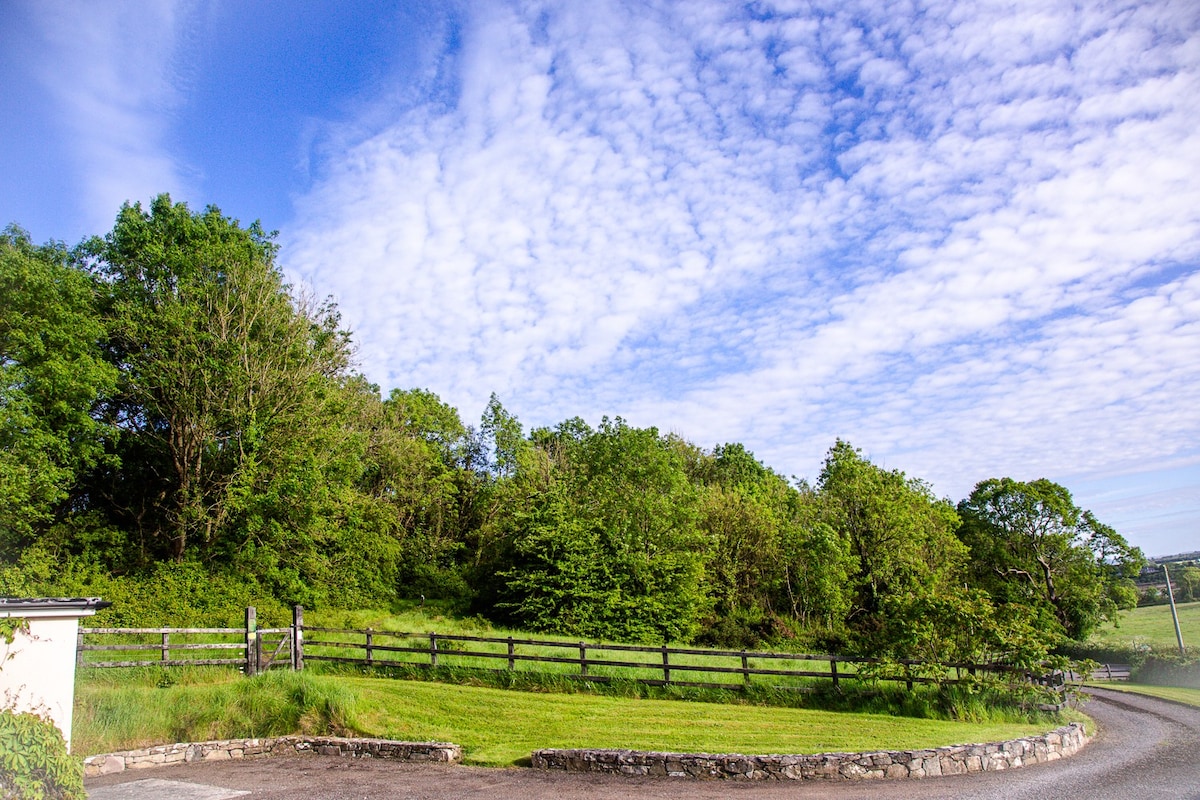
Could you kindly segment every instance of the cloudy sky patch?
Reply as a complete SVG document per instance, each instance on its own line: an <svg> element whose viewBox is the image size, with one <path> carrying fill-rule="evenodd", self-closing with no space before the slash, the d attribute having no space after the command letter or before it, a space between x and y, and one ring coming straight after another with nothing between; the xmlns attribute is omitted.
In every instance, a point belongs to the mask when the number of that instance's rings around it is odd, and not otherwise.
<svg viewBox="0 0 1200 800"><path fill-rule="evenodd" d="M32 52L20 65L44 87L85 194L80 206L112 216L121 193L143 200L164 189L250 217L276 209L288 274L336 297L357 338L363 371L384 388L427 386L473 419L493 391L529 426L607 414L675 431L704 446L739 440L781 473L813 477L834 438L845 437L879 462L930 480L938 492L958 500L986 476L1051 477L1153 554L1195 548L1200 490L1200 10L1192 3L937 2L641 3L598 1L363 5L353 31L376 30L367 53L337 74L336 53L320 51L321 30L352 30L334 14L279 22L278 36L315 44L278 55L296 60L295 80L311 80L310 98L283 108L263 140L180 134L176 119L195 119L196 98L219 96L195 62L221 38L222 4L159 5L142 19L72 5L103 68L82 82ZM233 162L267 140L289 156L277 164L257 158L255 187L217 178L216 152ZM21 7L26 26L52 45L66 23L32 5ZM68 110L105 125L70 122ZM285 25L310 26L299 40Z"/></svg>

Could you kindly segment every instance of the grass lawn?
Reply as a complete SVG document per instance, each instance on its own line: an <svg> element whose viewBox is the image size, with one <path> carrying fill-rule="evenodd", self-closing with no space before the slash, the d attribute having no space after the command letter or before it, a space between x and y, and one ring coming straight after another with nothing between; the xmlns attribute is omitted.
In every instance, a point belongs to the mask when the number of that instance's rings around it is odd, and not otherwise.
<svg viewBox="0 0 1200 800"><path fill-rule="evenodd" d="M1112 682L1097 684L1097 688L1148 695L1178 702L1193 706L1200 707L1200 689L1155 686Z"/></svg>
<svg viewBox="0 0 1200 800"><path fill-rule="evenodd" d="M197 671L172 681L156 681L152 670L132 677L85 674L77 686L73 749L83 755L181 741L349 729L365 735L399 739L452 741L463 746L466 763L502 767L526 762L533 750L545 747L605 747L679 751L763 754L919 748L960 743L993 741L1046 731L1052 724L980 724L780 708L624 698L596 695L523 692L425 682L277 672L249 680L233 674L206 679Z"/></svg>
<svg viewBox="0 0 1200 800"><path fill-rule="evenodd" d="M1147 645L1158 651L1170 652L1177 650L1177 642L1169 604L1136 608L1122 613L1119 626L1105 625L1090 637L1089 643L1108 647L1125 647ZM1200 646L1200 601L1177 605L1180 627L1184 642L1189 648Z"/></svg>
<svg viewBox="0 0 1200 800"><path fill-rule="evenodd" d="M351 678L345 681L360 698L359 723L373 734L388 738L445 740L462 744L466 763L498 767L524 762L533 750L546 747L598 747L695 752L763 754L905 749L1005 739L1044 731L1042 726L1003 724L973 724L873 715L660 700L634 700L601 696L528 693L477 687L459 687L432 683Z"/></svg>

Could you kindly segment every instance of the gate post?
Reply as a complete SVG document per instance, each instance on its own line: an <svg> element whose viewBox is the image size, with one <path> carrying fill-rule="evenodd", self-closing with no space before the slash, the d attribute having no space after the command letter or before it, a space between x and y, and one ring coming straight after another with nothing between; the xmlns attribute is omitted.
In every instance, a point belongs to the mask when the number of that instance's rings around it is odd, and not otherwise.
<svg viewBox="0 0 1200 800"><path fill-rule="evenodd" d="M245 675L250 676L256 675L258 666L256 609L252 606L246 608L245 623L245 640L246 652Z"/></svg>
<svg viewBox="0 0 1200 800"><path fill-rule="evenodd" d="M304 667L303 660L303 607L298 604L293 607L292 642L292 668L296 671L302 671Z"/></svg>

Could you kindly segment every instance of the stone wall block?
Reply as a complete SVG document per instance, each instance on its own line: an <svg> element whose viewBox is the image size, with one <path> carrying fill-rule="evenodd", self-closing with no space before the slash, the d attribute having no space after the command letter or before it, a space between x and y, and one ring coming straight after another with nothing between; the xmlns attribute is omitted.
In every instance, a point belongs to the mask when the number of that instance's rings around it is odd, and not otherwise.
<svg viewBox="0 0 1200 800"><path fill-rule="evenodd" d="M542 750L534 753L531 760L535 768L713 780L867 780L935 777L1014 768L1041 761L1055 760L1087 743L1081 727L1075 723L1055 732L1059 746L1053 747L1048 736L1029 737L1012 741L907 751L877 751L862 753L829 753L813 755L767 755L761 756L664 753L648 751L611 750Z"/></svg>

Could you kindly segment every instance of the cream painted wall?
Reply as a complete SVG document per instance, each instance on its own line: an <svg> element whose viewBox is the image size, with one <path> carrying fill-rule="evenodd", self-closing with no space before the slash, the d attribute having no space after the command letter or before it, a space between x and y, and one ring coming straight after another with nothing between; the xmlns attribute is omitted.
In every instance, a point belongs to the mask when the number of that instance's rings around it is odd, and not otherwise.
<svg viewBox="0 0 1200 800"><path fill-rule="evenodd" d="M69 748L71 739L77 635L79 614L71 612L70 616L23 616L29 622L29 634L17 633L12 644L7 646L8 658L0 667L0 702L19 711L33 711L47 714L62 732ZM6 647L0 637L0 656Z"/></svg>

